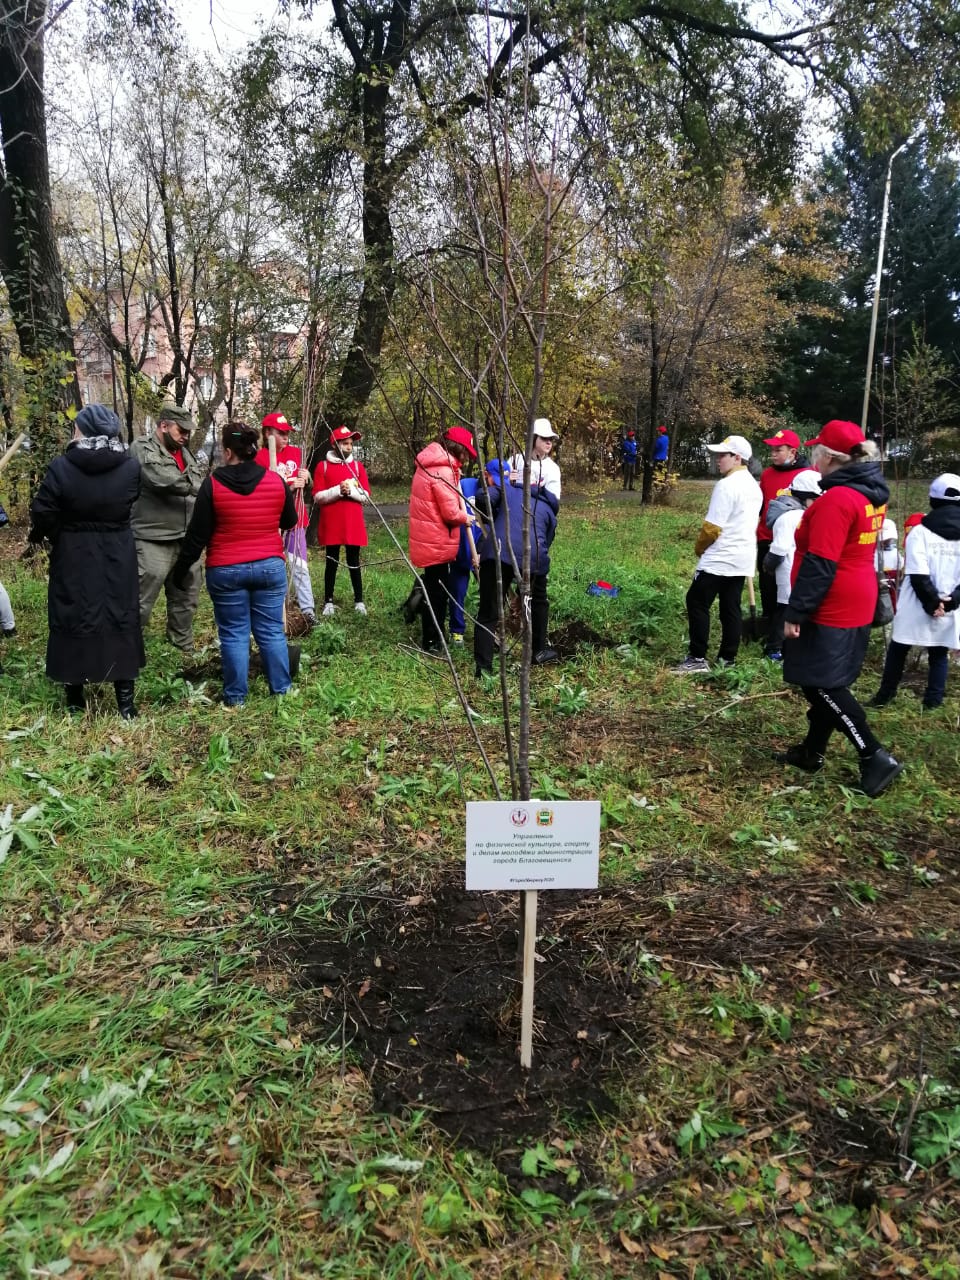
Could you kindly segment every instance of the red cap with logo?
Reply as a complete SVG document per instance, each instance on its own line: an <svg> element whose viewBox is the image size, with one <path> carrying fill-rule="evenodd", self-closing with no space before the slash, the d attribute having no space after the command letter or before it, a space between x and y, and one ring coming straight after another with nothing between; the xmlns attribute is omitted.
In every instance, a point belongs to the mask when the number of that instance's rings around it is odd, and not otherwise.
<svg viewBox="0 0 960 1280"><path fill-rule="evenodd" d="M465 428L460 426L455 426L448 429L444 434L444 440L458 444L464 447L473 459L477 458L477 451L474 445L471 432Z"/></svg>
<svg viewBox="0 0 960 1280"><path fill-rule="evenodd" d="M286 418L282 413L275 412L267 415L262 419L262 429L273 428L285 433L292 431L292 427Z"/></svg>
<svg viewBox="0 0 960 1280"><path fill-rule="evenodd" d="M838 453L849 453L855 445L864 443L866 437L858 425L850 421L838 420L830 420L819 432L815 437L804 442L809 446L821 445Z"/></svg>
<svg viewBox="0 0 960 1280"><path fill-rule="evenodd" d="M780 429L772 437L764 439L763 443L771 447L787 446L791 448L796 449L800 447L800 437L793 431Z"/></svg>
<svg viewBox="0 0 960 1280"><path fill-rule="evenodd" d="M348 439L362 439L360 431L352 430L344 424L332 430L330 434L330 439L334 441L342 441Z"/></svg>

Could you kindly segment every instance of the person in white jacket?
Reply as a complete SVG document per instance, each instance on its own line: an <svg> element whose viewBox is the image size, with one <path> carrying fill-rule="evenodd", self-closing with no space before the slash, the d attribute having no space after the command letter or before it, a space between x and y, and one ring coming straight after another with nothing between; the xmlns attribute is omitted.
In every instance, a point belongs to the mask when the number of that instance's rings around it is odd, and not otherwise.
<svg viewBox="0 0 960 1280"><path fill-rule="evenodd" d="M553 430L550 420L546 418L536 418L533 424L533 445L530 464L530 486L539 486L544 490L552 494L559 500L561 496L561 469L551 455L555 439L559 438L557 433ZM518 452L510 461L511 474L514 483L521 483L524 466L524 455Z"/></svg>
<svg viewBox="0 0 960 1280"><path fill-rule="evenodd" d="M868 705L878 707L886 705L895 697L911 646L921 646L927 650L928 672L923 707L933 709L941 706L945 695L949 650L960 648L960 475L944 473L932 481L929 491L931 510L911 532L906 542L905 570L880 686Z"/></svg>
<svg viewBox="0 0 960 1280"><path fill-rule="evenodd" d="M766 654L768 661L782 662L783 626L785 613L791 590L791 575L796 546L795 541L796 530L806 509L821 493L819 472L809 467L798 472L791 480L789 498L774 499L767 506L767 522L773 533L772 540L761 545L768 548L760 566L761 574L771 575L775 578L777 606L772 616Z"/></svg>
<svg viewBox="0 0 960 1280"><path fill-rule="evenodd" d="M706 516L695 546L699 558L691 587L686 597L689 632L688 656L673 669L678 675L709 671L706 655L709 639L711 605L718 597L721 635L718 657L719 665L732 665L738 653L742 629L741 599L745 578L754 574L756 563L756 527L762 504L762 491L746 466L752 455L752 446L743 436L731 435L718 444L706 446L716 457L720 479L714 488Z"/></svg>

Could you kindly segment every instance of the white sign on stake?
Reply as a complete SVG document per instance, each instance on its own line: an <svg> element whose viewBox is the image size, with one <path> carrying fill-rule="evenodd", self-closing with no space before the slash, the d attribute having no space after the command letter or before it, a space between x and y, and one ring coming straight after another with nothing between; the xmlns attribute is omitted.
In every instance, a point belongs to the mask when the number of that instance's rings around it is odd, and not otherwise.
<svg viewBox="0 0 960 1280"><path fill-rule="evenodd" d="M522 891L522 977L520 1063L526 1069L531 1069L534 1002L536 923L538 891L542 889L594 889L598 887L600 812L600 801L525 801L468 802L466 825L466 890Z"/></svg>
<svg viewBox="0 0 960 1280"><path fill-rule="evenodd" d="M530 800L468 802L466 806L466 890L515 891L519 890L590 889L598 888L600 815L600 801L549 801Z"/></svg>

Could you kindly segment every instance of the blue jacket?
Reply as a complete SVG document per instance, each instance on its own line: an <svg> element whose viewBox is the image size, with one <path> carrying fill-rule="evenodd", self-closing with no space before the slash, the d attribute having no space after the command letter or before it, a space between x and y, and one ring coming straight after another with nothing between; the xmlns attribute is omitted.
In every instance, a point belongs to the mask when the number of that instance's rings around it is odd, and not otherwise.
<svg viewBox="0 0 960 1280"><path fill-rule="evenodd" d="M654 441L652 457L653 462L662 462L667 461L669 454L669 436L666 434L658 434Z"/></svg>
<svg viewBox="0 0 960 1280"><path fill-rule="evenodd" d="M460 543L455 563L459 569L471 570L473 563L469 547L468 539L473 537L478 548L482 538L482 531L479 526L472 531L463 525L460 530ZM460 480L460 489L467 502L468 510L472 505L471 501L480 490L480 482L477 478L465 477Z"/></svg>
<svg viewBox="0 0 960 1280"><path fill-rule="evenodd" d="M482 560L492 560L499 550L499 557L504 563L511 564L511 547L518 571L522 566L522 556L524 515L522 486L508 483L505 488L490 485L491 508L494 518L493 535L485 538L480 553ZM549 551L555 535L559 503L555 495L538 486L530 490L531 533L530 570L532 575L548 575L550 566ZM509 544L506 534L506 522L509 518Z"/></svg>
<svg viewBox="0 0 960 1280"><path fill-rule="evenodd" d="M637 457L637 443L635 438L624 438L622 441L622 458L625 463L636 463Z"/></svg>

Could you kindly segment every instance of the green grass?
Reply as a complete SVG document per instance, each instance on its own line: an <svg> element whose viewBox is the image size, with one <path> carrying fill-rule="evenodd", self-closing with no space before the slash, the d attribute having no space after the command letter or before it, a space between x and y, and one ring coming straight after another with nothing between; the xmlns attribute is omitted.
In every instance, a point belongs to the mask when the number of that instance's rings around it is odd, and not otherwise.
<svg viewBox="0 0 960 1280"><path fill-rule="evenodd" d="M179 680L155 618L135 723L119 722L106 689L81 721L68 720L43 672L46 591L40 567L9 558L0 571L16 607L19 636L0 653L0 745L11 841L0 871L0 1275L445 1277L670 1275L690 1278L895 1274L957 1278L958 1047L958 689L955 674L942 713L926 715L908 690L871 722L909 765L894 790L873 803L852 789L856 763L837 742L820 777L784 775L768 754L801 734L804 706L754 650L733 671L690 682L668 672L685 647L683 602L707 490L683 485L672 508L652 510L592 499L563 508L550 583L552 629L585 625L608 642L533 675L535 791L539 796L601 799L601 884L607 897L630 893L628 941L597 919L597 954L630 971L643 994L643 1024L612 1075L619 1112L591 1126L566 1122L515 1154L534 1182L521 1196L488 1159L443 1137L426 1116L379 1116L353 1056L303 1018L300 991L277 959L290 935L321 929L338 894L428 887L462 867L464 801L493 795L442 666L417 659L398 611L410 579L386 530L370 519L365 621L347 609L307 637L297 696L274 703L259 684L242 714L220 709L216 682ZM849 1203L858 1163L842 1159L828 1129L854 1113L901 1134L917 1094L910 1180L896 1161L862 1173L875 1184L873 1209ZM508 787L495 694L475 688L469 651L455 658L499 780ZM588 1193L567 1206L549 1180L573 1167ZM871 693L882 656L876 636L860 691ZM617 601L585 594L596 577L623 588ZM214 641L207 597L198 617L198 641Z"/></svg>

